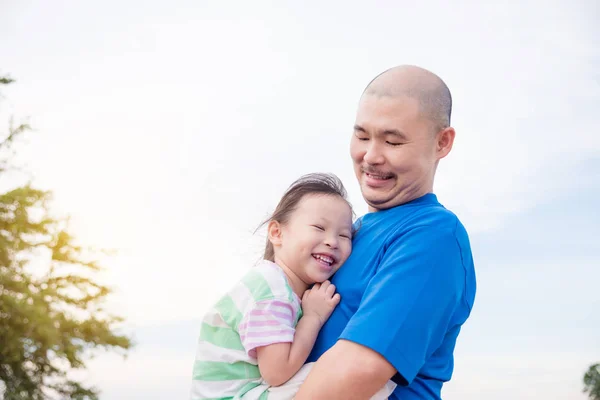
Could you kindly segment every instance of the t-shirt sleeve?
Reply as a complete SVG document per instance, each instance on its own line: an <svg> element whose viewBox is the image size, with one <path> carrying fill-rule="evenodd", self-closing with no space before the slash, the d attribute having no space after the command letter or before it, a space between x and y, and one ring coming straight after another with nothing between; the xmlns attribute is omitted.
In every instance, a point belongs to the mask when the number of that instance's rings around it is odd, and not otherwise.
<svg viewBox="0 0 600 400"><path fill-rule="evenodd" d="M358 309L347 325L340 338L361 344L377 352L393 365L401 376L400 383L410 384L425 362L442 343L450 322L453 312L461 299L465 281L465 275L460 248L453 229L439 229L432 225L414 229L395 239L385 250L375 274L368 284Z"/></svg>
<svg viewBox="0 0 600 400"><path fill-rule="evenodd" d="M256 357L256 348L278 343L288 343L293 342L295 331L295 317L298 311L295 307L293 303L286 299L270 299L257 302L255 306L246 313L240 323L238 330L242 344L248 354L253 357Z"/></svg>

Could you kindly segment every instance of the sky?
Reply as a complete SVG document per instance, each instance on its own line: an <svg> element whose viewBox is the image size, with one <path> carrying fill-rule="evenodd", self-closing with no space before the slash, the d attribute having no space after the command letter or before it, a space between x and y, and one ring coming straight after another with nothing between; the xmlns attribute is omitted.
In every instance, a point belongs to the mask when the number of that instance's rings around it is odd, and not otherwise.
<svg viewBox="0 0 600 400"><path fill-rule="evenodd" d="M377 74L396 64L415 64L432 70L446 80L454 99L452 124L458 132L453 151L440 165L434 190L442 203L457 214L470 234L479 286L473 312L458 340L454 378L444 386L444 399L583 399L581 377L591 363L600 361L600 278L598 197L600 193L600 4L594 1L449 2L437 1L224 2L109 0L99 3L68 1L0 0L0 75L9 74L18 81L3 91L0 122L12 115L29 120L34 129L22 143L17 158L29 174L4 178L3 189L27 180L54 193L53 208L58 215L70 216L70 228L82 244L116 250L99 279L116 289L108 305L125 318L137 344L127 358L100 352L81 377L103 390L102 400L187 398L200 317L261 255L265 232L253 232L275 206L286 187L304 172L334 172L344 181L358 216L367 211L352 171L348 148L358 99L364 86Z"/></svg>

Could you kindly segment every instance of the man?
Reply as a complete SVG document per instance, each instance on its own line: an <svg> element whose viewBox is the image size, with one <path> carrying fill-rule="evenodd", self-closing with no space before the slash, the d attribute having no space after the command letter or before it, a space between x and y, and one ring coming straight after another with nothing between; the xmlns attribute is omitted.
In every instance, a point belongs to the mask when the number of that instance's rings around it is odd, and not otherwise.
<svg viewBox="0 0 600 400"><path fill-rule="evenodd" d="M434 178L439 161L451 152L456 132L450 125L451 95L445 83L435 74L416 66L399 66L382 73L369 84L360 99L351 144L351 154L357 179L370 212L361 218L353 242L353 253L332 280L341 296L341 302L321 331L309 360L317 362L296 396L296 400L367 400L390 379L399 384L390 399L440 399L442 385L452 377L453 353L459 331L471 312L475 296L476 282L468 235L457 217L441 205L433 193Z"/></svg>

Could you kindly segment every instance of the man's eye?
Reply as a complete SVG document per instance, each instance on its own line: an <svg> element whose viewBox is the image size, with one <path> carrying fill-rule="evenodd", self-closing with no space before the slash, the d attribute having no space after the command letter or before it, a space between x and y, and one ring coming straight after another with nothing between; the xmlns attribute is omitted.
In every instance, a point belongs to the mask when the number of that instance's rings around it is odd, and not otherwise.
<svg viewBox="0 0 600 400"><path fill-rule="evenodd" d="M402 145L402 143L398 143L386 141L386 143L392 146L398 146Z"/></svg>

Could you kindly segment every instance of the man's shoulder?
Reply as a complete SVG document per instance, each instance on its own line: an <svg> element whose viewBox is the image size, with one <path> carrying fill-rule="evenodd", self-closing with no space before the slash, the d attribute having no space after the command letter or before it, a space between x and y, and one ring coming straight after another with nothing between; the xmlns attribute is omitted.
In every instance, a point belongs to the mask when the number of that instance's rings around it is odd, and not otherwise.
<svg viewBox="0 0 600 400"><path fill-rule="evenodd" d="M448 257L448 263L451 258L457 260L456 267L460 269L473 270L473 262L469 237L466 229L456 214L441 205L437 204L421 208L391 231L384 246L389 250L395 248L400 249L404 252L427 253L434 251L440 254L454 254L456 257Z"/></svg>
<svg viewBox="0 0 600 400"><path fill-rule="evenodd" d="M459 241L462 247L469 247L467 231L455 213L436 202L422 205L408 207L400 206L396 208L363 216L356 223L358 238L365 239L365 244L372 246L378 243L384 247L401 243L413 236L418 237L420 241L424 236L429 237L433 240L440 240ZM362 240L357 241L362 244Z"/></svg>
<svg viewBox="0 0 600 400"><path fill-rule="evenodd" d="M431 238L431 243L439 246L442 242L455 243L464 258L470 259L471 255L471 248L469 236L467 230L457 215L448 209L440 205L440 206L423 209L421 214L416 216L406 228L406 230L416 230Z"/></svg>
<svg viewBox="0 0 600 400"><path fill-rule="evenodd" d="M467 235L466 229L455 213L438 203L435 203L416 208L402 220L397 222L394 230L395 236L402 236L409 232L416 230L436 236L457 237L462 237Z"/></svg>
<svg viewBox="0 0 600 400"><path fill-rule="evenodd" d="M436 203L423 206L416 209L412 216L415 224L423 225L434 224L441 227L452 227L460 222L456 214L441 204L436 202Z"/></svg>

